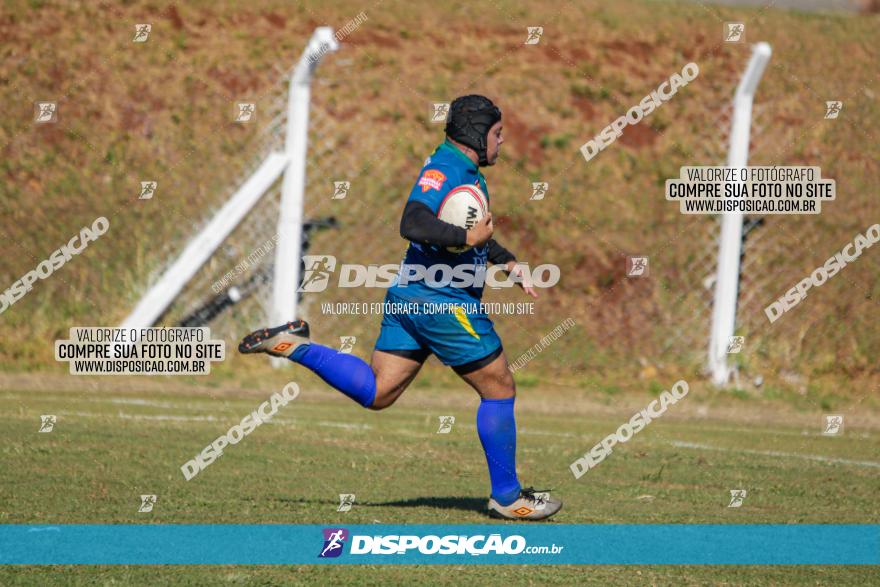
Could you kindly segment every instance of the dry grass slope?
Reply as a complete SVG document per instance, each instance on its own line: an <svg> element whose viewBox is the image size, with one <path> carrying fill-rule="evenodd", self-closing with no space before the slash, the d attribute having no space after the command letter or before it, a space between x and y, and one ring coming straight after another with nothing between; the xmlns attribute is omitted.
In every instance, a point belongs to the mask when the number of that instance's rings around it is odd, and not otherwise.
<svg viewBox="0 0 880 587"><path fill-rule="evenodd" d="M428 103L468 92L486 93L504 108L506 136L502 162L487 172L500 241L531 263L552 262L563 268L562 284L544 295L534 316L497 320L510 355L515 357L568 316L580 325L530 366L528 372L583 382L635 373L665 381L664 372L697 371L706 341L700 265L712 248L706 219L684 218L662 195L663 179L675 176L680 165L720 163L724 143L718 128L738 74L748 57L748 45L720 43L723 20L747 20L749 41L767 40L775 53L759 91L752 163L822 165L823 174L837 179L838 201L826 205L820 217L778 217L765 223L765 245L749 253L757 278L739 318L751 342L742 369L772 379L778 371L803 372L813 380L875 382L878 376L877 303L880 251L872 250L772 327L763 319L762 308L879 218L875 17L831 16L631 0L615 3L485 2L476 20L464 4L422 5L399 1L366 8L358 2L318 3L263 2L259 8L226 1L179 4L145 1L118 3L9 2L0 16L0 95L7 111L0 124L1 283L6 287L99 215L111 219L111 232L0 316L0 355L5 369L55 369L51 343L73 325L116 323L126 314L157 270L225 197L235 177L233 162L250 157L254 130L229 122L233 100L266 96L317 25L341 27L363 10L369 19L346 40L343 52L327 60L315 91L316 112L333 132L334 152L324 155L322 171L335 176L310 176L308 213L336 213L344 227L319 237L313 247L347 262L394 263L404 249L396 228L402 200L425 156L440 139L440 128L427 122ZM690 60L700 64L700 77L587 165L577 148ZM309 306L318 333L357 335L367 349L380 319L325 319ZM651 255L651 280L626 280L622 259L636 252ZM333 208L326 187L344 176L357 190L344 209ZM32 102L58 100L58 124L33 125ZM843 100L844 114L836 121L822 120L825 99ZM531 180L552 182L547 200L529 202ZM159 180L156 199L137 201L140 180ZM135 22L153 24L149 43L131 43ZM546 31L539 45L524 46L525 28L538 24ZM336 293L343 299L380 302L382 291ZM491 301L520 301L519 292L489 292Z"/></svg>

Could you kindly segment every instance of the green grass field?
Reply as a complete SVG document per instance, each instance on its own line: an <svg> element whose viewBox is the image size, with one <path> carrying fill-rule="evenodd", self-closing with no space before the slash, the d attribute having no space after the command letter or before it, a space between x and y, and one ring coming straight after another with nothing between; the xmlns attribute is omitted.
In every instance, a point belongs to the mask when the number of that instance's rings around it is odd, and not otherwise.
<svg viewBox="0 0 880 587"><path fill-rule="evenodd" d="M26 390L3 384L0 401L3 422L0 493L3 523L502 523L483 516L489 484L473 421L478 399L460 384L443 389L414 386L392 409L370 413L324 387L305 385L299 397L187 483L179 467L281 386L261 383L253 388L204 391L169 380L124 386L107 379L64 390ZM611 404L586 400L570 403L568 394L533 387L521 392L518 404L520 478L527 484L550 485L566 504L553 523L879 523L880 512L876 499L880 485L880 441L875 422L849 417L842 437L821 436L821 412L797 411L782 403L743 401L732 411L730 399L699 388L579 480L574 480L567 465L652 399L650 394L623 394ZM356 584L455 584L470 576L482 583L589 584L673 583L678 584L852 584L877 579L875 568L622 567L525 569L514 566L489 568L395 568L190 567L170 569L139 567L6 568L0 574L1 584L154 584L163 577L194 584L310 582ZM728 508L729 489L745 488L749 493L741 509ZM339 493L355 493L356 502L351 512L337 513ZM158 495L153 512L137 513L141 493ZM451 434L436 434L439 415L457 417ZM58 416L52 433L37 433L42 413Z"/></svg>

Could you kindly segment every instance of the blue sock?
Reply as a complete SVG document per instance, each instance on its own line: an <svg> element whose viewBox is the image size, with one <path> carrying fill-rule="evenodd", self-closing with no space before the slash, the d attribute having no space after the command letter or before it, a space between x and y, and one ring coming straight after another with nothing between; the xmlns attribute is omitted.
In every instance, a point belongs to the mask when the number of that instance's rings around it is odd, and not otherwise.
<svg viewBox="0 0 880 587"><path fill-rule="evenodd" d="M309 368L331 386L365 407L370 407L375 399L376 389L376 383L375 376L370 365L356 356L338 352L334 349L315 343L299 346L290 357L290 360Z"/></svg>
<svg viewBox="0 0 880 587"><path fill-rule="evenodd" d="M502 505L508 505L519 497L521 487L517 479L515 464L516 442L516 427L514 415L514 398L507 399L482 399L477 414L477 429L487 460L492 489L491 496Z"/></svg>

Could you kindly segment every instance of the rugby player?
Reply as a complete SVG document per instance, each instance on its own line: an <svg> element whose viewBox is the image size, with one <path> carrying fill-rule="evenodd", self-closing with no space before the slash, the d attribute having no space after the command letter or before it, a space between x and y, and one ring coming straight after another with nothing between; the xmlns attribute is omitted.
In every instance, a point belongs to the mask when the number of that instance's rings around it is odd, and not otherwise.
<svg viewBox="0 0 880 587"><path fill-rule="evenodd" d="M487 460L491 487L488 510L496 518L542 520L560 511L562 502L534 488L521 488L515 469L516 431L514 412L515 386L500 340L488 315L478 311L461 311L478 305L482 295L482 284L469 287L437 286L416 278L401 284L399 275L386 294L385 307L405 308L417 303L433 307L466 303L450 313L385 312L370 364L357 357L311 341L308 323L299 321L251 332L239 345L240 353L264 353L287 358L308 368L333 387L368 409L381 410L391 406L410 384L431 352L452 369L480 395L481 402L477 412L477 429ZM446 138L425 163L404 207L399 234L409 242L403 265L466 265L485 272L487 262L504 265L507 271L520 277L519 283L528 295L538 297L533 288L522 282L523 272L513 255L492 238L494 229L490 212L470 230L437 219L440 204L451 190L463 184L477 185L489 197L485 179L479 167L495 165L502 142L502 113L486 96L468 95L453 100L445 128ZM446 249L465 245L472 247L457 255Z"/></svg>

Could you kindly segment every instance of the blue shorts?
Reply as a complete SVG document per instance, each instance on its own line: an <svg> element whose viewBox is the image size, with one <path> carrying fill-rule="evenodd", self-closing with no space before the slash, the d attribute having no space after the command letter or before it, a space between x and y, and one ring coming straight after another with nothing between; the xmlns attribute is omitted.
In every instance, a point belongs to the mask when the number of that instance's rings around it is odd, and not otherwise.
<svg viewBox="0 0 880 587"><path fill-rule="evenodd" d="M501 354L501 341L494 329L494 324L486 313L472 312L473 308L450 309L444 312L437 312L439 301L430 307L403 299L389 292L385 298L386 308L381 325L381 331L375 346L376 350L388 352L397 351L413 351L412 356L422 355L422 361L432 352L445 365L454 367L471 364ZM404 310L389 312L389 308Z"/></svg>

